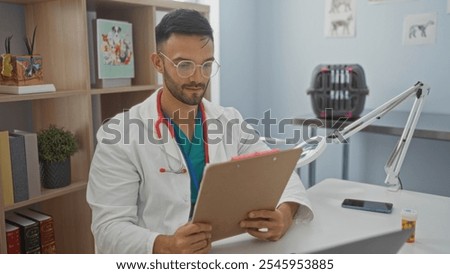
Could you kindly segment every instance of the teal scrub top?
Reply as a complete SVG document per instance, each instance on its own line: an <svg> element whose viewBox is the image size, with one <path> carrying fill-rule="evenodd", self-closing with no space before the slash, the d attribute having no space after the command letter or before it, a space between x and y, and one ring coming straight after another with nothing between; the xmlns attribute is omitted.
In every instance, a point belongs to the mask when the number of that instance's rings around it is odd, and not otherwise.
<svg viewBox="0 0 450 274"><path fill-rule="evenodd" d="M201 111L198 111L195 120L195 125L194 134L191 141L176 124L172 122L173 127L174 129L175 137L183 155L184 156L191 179L191 202L193 205L196 203L199 189L202 178L205 165L205 154L203 136L202 116Z"/></svg>

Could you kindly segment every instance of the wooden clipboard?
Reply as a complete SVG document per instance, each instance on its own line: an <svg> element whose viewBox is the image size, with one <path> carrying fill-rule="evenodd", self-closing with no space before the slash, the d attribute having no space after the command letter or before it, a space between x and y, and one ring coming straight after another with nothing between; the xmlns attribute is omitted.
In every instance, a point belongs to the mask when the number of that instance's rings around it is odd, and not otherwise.
<svg viewBox="0 0 450 274"><path fill-rule="evenodd" d="M249 212L255 210L274 210L276 207L302 152L302 148L294 148L273 153L239 160L234 160L222 163L208 165L202 180L196 205L194 211L192 222L197 223L208 223L212 225L212 242L246 232L239 225L240 221L246 219Z"/></svg>

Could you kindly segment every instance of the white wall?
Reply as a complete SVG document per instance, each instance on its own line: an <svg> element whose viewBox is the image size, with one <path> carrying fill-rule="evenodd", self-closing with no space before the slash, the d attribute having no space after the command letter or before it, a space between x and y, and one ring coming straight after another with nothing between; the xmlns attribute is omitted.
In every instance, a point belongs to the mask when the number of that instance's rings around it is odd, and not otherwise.
<svg viewBox="0 0 450 274"><path fill-rule="evenodd" d="M374 108L396 95L420 80L431 85L431 93L425 103L424 112L450 114L450 14L446 14L447 0L427 0L397 1L387 4L371 5L365 0L357 0L356 38L329 39L324 37L324 1L310 0L269 0L247 1L221 1L221 59L224 66L222 70L221 103L236 106L247 116L260 117L269 108L275 117L284 118L312 112L310 98L305 94L309 86L312 70L317 64L358 63L364 67L370 92L366 102L366 108ZM440 142L421 139L414 139L402 169L402 178L405 188L450 196L450 142ZM380 184L385 180L383 167L398 137L362 133L352 139L351 148L350 179ZM402 46L403 19L406 15L437 12L437 32L436 45ZM319 159L318 180L330 177L340 177L340 148L333 148ZM412 102L400 105L397 109L409 111Z"/></svg>
<svg viewBox="0 0 450 274"><path fill-rule="evenodd" d="M220 1L220 24L221 54L220 58L221 62L221 70L220 74L221 78L220 101L223 106L233 106L239 109L246 118L257 114L258 100L258 92L260 76L259 73L260 69L257 65L258 52L257 50L259 41L256 33L255 33L257 21L255 9L257 0L228 0L224 1Z"/></svg>

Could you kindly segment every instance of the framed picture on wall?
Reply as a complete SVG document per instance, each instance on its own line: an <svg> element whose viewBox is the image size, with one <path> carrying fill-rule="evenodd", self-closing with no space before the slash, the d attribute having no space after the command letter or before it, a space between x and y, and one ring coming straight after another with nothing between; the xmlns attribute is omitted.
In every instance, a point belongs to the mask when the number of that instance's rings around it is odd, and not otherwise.
<svg viewBox="0 0 450 274"><path fill-rule="evenodd" d="M326 0L325 3L324 29L324 33L325 37L332 38L336 38L355 37L356 33L356 0Z"/></svg>
<svg viewBox="0 0 450 274"><path fill-rule="evenodd" d="M112 20L98 19L96 20L97 56L97 79L129 79L134 78L134 56L133 47L132 24L127 22Z"/></svg>
<svg viewBox="0 0 450 274"><path fill-rule="evenodd" d="M423 14L418 14L408 15L404 18L403 37L403 44L406 45L434 44L436 39L437 13L427 13Z"/></svg>

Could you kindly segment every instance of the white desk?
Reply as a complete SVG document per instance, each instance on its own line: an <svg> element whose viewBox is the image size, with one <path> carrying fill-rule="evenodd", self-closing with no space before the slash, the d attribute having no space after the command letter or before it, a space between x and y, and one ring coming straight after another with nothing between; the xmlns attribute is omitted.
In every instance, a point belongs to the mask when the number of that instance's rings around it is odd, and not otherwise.
<svg viewBox="0 0 450 274"><path fill-rule="evenodd" d="M307 191L312 204L315 216L313 221L306 224L300 223L294 224L285 236L277 242L267 242L258 240L246 234L240 235L213 243L212 253L310 253L325 248L397 230L401 228L401 220L400 213L402 208L414 208L419 212L416 231L416 242L412 244L407 243L401 248L400 253L450 253L450 198L446 197L403 190L396 192L391 192L386 187L336 179L327 179L312 187ZM342 208L341 203L344 198L351 198L386 201L394 204L393 212L389 214L378 213Z"/></svg>

